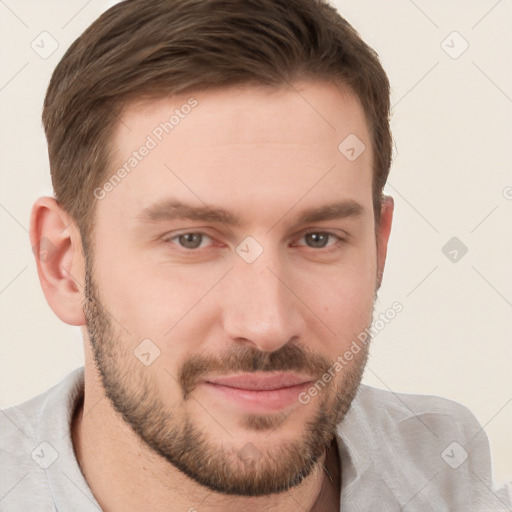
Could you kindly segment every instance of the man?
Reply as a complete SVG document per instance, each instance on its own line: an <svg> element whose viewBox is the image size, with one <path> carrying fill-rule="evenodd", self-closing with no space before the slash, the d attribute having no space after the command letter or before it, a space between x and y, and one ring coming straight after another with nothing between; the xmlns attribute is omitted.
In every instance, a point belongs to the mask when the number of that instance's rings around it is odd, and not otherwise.
<svg viewBox="0 0 512 512"><path fill-rule="evenodd" d="M75 41L56 68L48 89L43 112L55 197L38 198L32 212L30 234L41 284L49 305L63 322L83 327L85 366L39 397L2 413L0 506L2 510L295 511L508 510L507 496L492 489L489 449L485 434L469 410L438 397L399 395L360 385L367 357L375 297L382 279L393 212L393 199L382 194L391 162L388 80L377 57L332 7L318 0L126 0L107 11ZM397 302L389 309L398 315L402 306Z"/></svg>

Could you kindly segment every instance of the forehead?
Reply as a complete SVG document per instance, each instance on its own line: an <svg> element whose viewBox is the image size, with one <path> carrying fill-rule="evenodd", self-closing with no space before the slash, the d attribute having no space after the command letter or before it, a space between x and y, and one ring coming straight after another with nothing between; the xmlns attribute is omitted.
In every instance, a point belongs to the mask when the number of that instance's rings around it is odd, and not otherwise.
<svg viewBox="0 0 512 512"><path fill-rule="evenodd" d="M246 87L207 91L133 103L124 110L112 141L114 156L110 176L113 183L100 207L106 211L109 205L110 215L137 214L154 202L172 196L188 202L214 204L255 211L261 216L270 204L274 209L273 216L281 209L289 209L301 198L304 207L316 206L315 202L353 199L363 202L371 201L372 163L371 141L363 110L356 96L348 88L342 89L331 83L317 82L302 82L280 88Z"/></svg>
<svg viewBox="0 0 512 512"><path fill-rule="evenodd" d="M350 88L329 82L303 81L278 87L246 86L210 90L161 98L135 101L126 106L120 119L114 139L115 146L121 147L128 143L135 143L133 129L150 134L159 142L170 143L175 140L178 144L200 142L215 144L230 142L244 144L263 142L295 143L306 142L310 145L327 142L326 137L335 141L349 129L364 139L369 135L363 109L359 100ZM172 125L171 130L164 130L167 122Z"/></svg>

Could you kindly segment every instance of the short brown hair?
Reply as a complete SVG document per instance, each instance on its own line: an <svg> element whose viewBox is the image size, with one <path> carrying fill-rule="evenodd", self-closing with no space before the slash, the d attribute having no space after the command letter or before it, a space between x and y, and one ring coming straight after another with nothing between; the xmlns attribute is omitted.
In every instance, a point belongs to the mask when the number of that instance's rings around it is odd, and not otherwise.
<svg viewBox="0 0 512 512"><path fill-rule="evenodd" d="M380 205L392 158L392 138L389 123L390 98L389 82L375 51L367 45L349 23L325 0L125 0L106 11L70 46L53 73L45 98L42 118L48 143L52 182L56 199L77 224L86 248L93 231L95 207L93 192L109 175L112 157L109 144L123 108L131 101L145 96L158 97L237 85L262 85L279 87L303 78L321 79L350 86L363 106L373 145L373 200L376 223L380 217Z"/></svg>

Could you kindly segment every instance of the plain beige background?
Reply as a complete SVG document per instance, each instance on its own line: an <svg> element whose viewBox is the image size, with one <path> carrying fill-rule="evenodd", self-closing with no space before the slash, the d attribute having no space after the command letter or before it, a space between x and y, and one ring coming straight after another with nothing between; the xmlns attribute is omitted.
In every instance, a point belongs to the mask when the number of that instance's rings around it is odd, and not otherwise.
<svg viewBox="0 0 512 512"><path fill-rule="evenodd" d="M497 482L512 481L512 273L510 269L512 250L512 31L512 0L461 0L446 2L439 0L338 0L335 5L379 54L391 80L395 155L387 192L395 197L396 211L384 281L377 304L377 316L398 300L404 308L375 338L364 382L398 392L437 394L468 405L488 433ZM47 389L83 361L80 331L62 323L49 308L40 287L27 232L31 205L39 195L52 195L46 148L40 117L45 90L54 67L69 45L110 3L104 0L1 0L0 5L1 66L0 71L0 156L1 160L0 219L2 242L0 273L1 340L0 379L0 406L4 407L29 398ZM32 48L45 37L45 51L53 54L43 56Z"/></svg>

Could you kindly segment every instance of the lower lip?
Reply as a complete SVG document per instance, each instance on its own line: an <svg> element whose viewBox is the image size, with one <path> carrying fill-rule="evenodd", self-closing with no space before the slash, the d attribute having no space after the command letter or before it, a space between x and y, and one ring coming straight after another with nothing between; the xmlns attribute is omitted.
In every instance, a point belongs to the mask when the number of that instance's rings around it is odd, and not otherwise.
<svg viewBox="0 0 512 512"><path fill-rule="evenodd" d="M208 382L201 383L208 389L212 391L218 396L220 396L251 412L259 412L261 413L281 410L291 404L298 403L298 395L306 389L311 384L308 382L288 387L271 390L251 390L235 388Z"/></svg>

